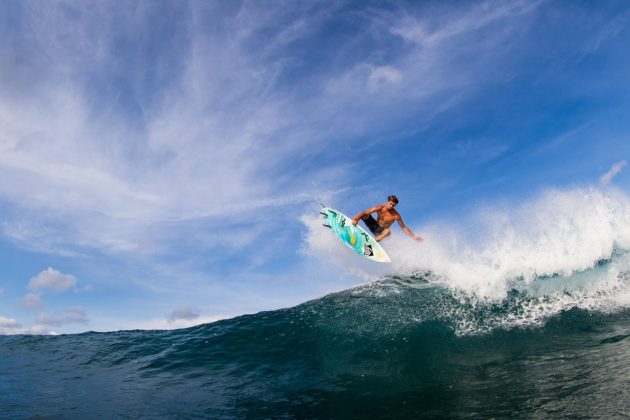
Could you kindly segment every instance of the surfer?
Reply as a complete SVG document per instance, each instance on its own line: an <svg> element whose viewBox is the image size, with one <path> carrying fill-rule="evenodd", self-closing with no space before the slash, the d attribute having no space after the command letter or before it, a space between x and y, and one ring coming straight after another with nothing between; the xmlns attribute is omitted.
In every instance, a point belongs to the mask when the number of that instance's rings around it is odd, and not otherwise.
<svg viewBox="0 0 630 420"><path fill-rule="evenodd" d="M360 218L375 236L375 240L379 241L391 234L391 226L396 220L403 231L409 235L413 239L417 241L424 241L421 237L415 235L404 223L399 213L394 208L398 203L397 196L389 195L387 203L374 206L359 213L353 217L352 222L355 226L358 222ZM375 220L371 214L377 212L377 219Z"/></svg>

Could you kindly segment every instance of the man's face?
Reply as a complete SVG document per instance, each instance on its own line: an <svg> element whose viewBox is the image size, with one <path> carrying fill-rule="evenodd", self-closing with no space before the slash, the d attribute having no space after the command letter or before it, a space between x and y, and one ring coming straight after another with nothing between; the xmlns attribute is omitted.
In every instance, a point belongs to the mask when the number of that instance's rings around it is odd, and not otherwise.
<svg viewBox="0 0 630 420"><path fill-rule="evenodd" d="M388 201L386 205L386 209L389 210L395 207L396 205L397 204L392 201Z"/></svg>

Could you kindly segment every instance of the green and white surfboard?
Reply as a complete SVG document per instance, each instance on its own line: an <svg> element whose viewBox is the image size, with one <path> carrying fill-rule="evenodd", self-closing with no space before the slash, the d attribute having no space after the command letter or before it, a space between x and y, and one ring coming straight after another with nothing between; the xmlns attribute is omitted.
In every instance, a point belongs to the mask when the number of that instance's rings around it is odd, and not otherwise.
<svg viewBox="0 0 630 420"><path fill-rule="evenodd" d="M324 226L330 228L331 231L349 247L359 254L374 261L387 263L391 262L391 259L380 245L371 235L358 225L352 225L352 219L340 212L331 208L326 207L320 211L324 219Z"/></svg>

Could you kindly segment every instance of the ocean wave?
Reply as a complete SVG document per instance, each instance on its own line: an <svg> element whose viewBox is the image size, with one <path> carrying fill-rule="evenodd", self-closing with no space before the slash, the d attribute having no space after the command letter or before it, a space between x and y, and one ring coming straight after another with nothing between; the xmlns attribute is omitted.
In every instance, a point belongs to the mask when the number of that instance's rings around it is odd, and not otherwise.
<svg viewBox="0 0 630 420"><path fill-rule="evenodd" d="M371 303L380 313L380 322L388 328L392 327L390 318L403 325L433 321L440 322L459 336L488 334L496 330L541 327L549 320L565 312L575 309L606 314L622 311L629 308L630 272L626 271L613 275L617 270L610 267L615 264L611 262L570 276L540 276L528 282L521 278L513 282L507 295L501 299L486 299L459 289L449 287L448 279L443 279L433 273L386 277L348 291L350 295L366 297L377 300L378 304Z"/></svg>
<svg viewBox="0 0 630 420"><path fill-rule="evenodd" d="M624 410L622 395L611 395L611 390L623 390L628 378L628 311L602 312L576 308L569 302L562 310L548 293L539 298L512 289L505 300L491 302L452 292L431 273L415 273L410 276L385 277L374 282L285 309L248 315L185 329L168 331L131 331L54 336L23 336L1 337L0 417L7 418L52 417L256 417L441 417L552 417L557 406L568 416L615 417ZM546 406L552 392L554 407ZM546 304L550 309L546 314L540 311Z"/></svg>
<svg viewBox="0 0 630 420"><path fill-rule="evenodd" d="M302 220L308 228L303 251L325 259L347 275L353 276L368 283L352 290L353 295L366 294L382 298L410 299L415 295L408 290L436 286L439 290L440 302L415 302L420 306L434 307L435 318L448 323L458 335L487 333L496 329L539 326L551 317L574 308L610 313L630 307L630 199L622 192L611 189L577 188L568 190L550 189L518 205L483 205L465 220L429 224L413 230L422 233L426 242L418 244L403 235L395 235L384 244L393 259L392 265L375 265L341 249L343 245L321 227L318 219L305 215ZM395 308L396 303L392 303L387 309Z"/></svg>

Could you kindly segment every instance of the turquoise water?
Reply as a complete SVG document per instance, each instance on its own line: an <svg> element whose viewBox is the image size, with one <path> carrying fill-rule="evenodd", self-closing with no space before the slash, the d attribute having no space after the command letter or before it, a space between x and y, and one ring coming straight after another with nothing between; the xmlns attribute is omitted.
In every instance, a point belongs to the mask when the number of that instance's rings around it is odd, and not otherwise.
<svg viewBox="0 0 630 420"><path fill-rule="evenodd" d="M630 311L625 307L608 308L565 304L574 292L559 291L542 297L514 288L506 299L498 302L482 302L465 298L434 282L430 275L385 278L365 286L337 293L288 309L260 313L174 331L128 331L57 336L0 336L0 418L127 418L146 417L153 418L250 418L273 417L298 418L491 418L621 418L630 416ZM566 302L556 311L546 310L557 302ZM541 280L542 287L554 278Z"/></svg>

